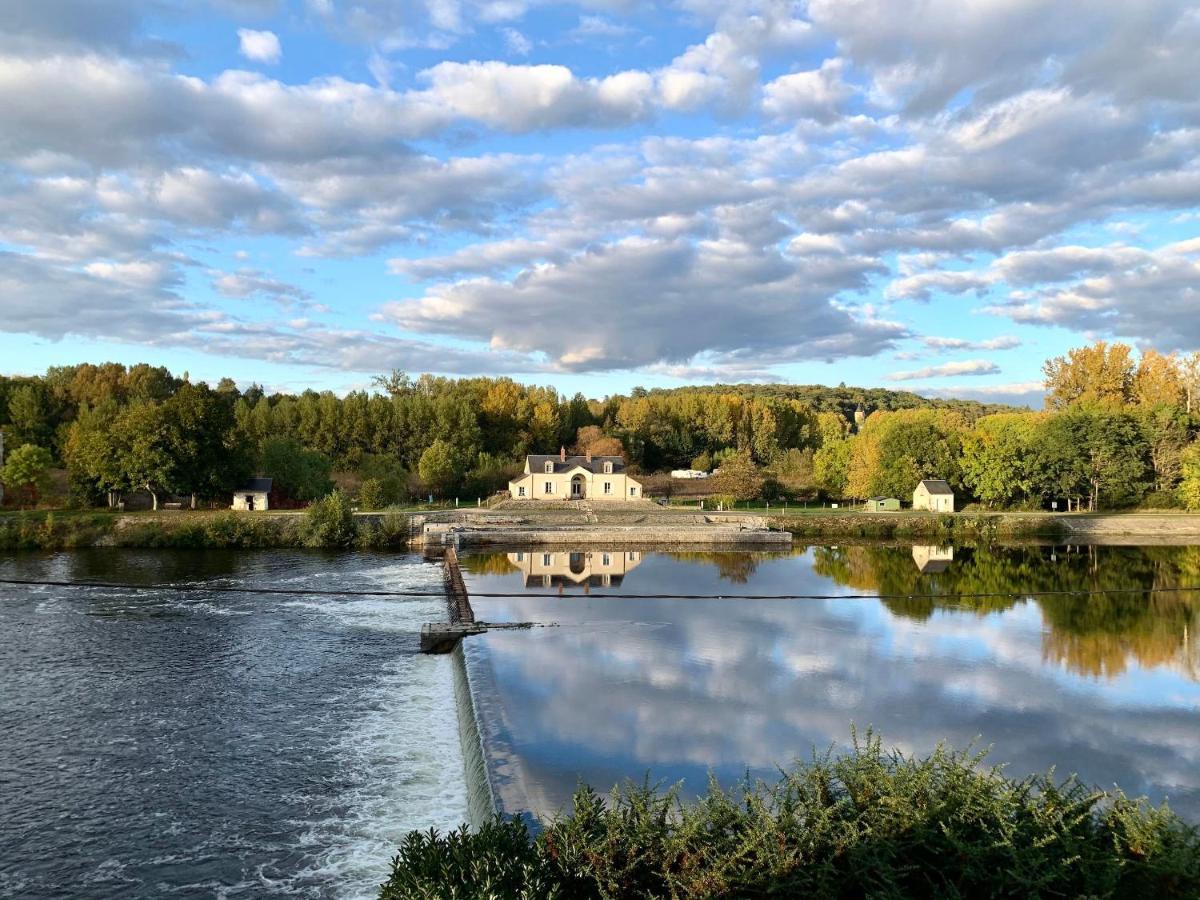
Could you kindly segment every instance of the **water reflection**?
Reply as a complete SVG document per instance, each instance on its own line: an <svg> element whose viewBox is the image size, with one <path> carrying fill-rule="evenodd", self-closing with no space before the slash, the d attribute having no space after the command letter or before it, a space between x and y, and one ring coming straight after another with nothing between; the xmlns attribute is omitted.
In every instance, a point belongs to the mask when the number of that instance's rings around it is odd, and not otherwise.
<svg viewBox="0 0 1200 900"><path fill-rule="evenodd" d="M771 778L778 763L847 742L850 723L877 726L888 741L910 752L926 751L938 742L994 744L993 760L1020 774L1056 767L1094 782L1170 800L1183 814L1200 819L1200 660L1193 636L1199 623L1197 592L1153 592L1200 584L1200 551L1196 548L956 547L951 555L945 549L865 545L802 549L792 554L644 554L636 570L602 597L524 586L524 573L506 558L465 558L474 592L518 592L511 599L477 599L476 611L483 619L557 621L559 629L491 633L467 645L473 667L483 676L485 734L504 807L547 813L563 805L580 778L603 788L626 777L685 780L685 790L700 789L709 770L728 781L749 772ZM774 600L646 598L656 594L729 594L733 580L755 595L883 594L885 599ZM1048 593L1127 588L1127 594Z"/></svg>
<svg viewBox="0 0 1200 900"><path fill-rule="evenodd" d="M605 587L619 586L628 572L641 563L641 551L605 550L585 550L567 551L539 550L535 551L518 551L507 554L506 558L511 565L522 573L525 587L558 587L562 586Z"/></svg>
<svg viewBox="0 0 1200 900"><path fill-rule="evenodd" d="M949 546L921 545L913 545L912 550L912 558L921 574L939 573L947 570L954 558L953 547Z"/></svg>

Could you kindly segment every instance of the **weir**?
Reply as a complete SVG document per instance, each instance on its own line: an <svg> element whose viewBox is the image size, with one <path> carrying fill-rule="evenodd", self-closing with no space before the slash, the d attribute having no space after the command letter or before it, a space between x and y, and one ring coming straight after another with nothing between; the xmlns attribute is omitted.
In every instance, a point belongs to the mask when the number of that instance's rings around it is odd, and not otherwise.
<svg viewBox="0 0 1200 900"><path fill-rule="evenodd" d="M427 623L422 626L420 639L421 651L425 653L449 653L457 646L462 637L486 632L486 626L476 623L468 592L462 577L456 550L453 546L447 546L442 554L443 576L447 594L448 623Z"/></svg>

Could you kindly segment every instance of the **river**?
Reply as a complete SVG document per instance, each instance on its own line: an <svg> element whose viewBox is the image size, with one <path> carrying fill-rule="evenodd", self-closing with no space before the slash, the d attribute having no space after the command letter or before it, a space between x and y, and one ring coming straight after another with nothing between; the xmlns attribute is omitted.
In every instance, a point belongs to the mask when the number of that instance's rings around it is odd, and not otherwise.
<svg viewBox="0 0 1200 900"><path fill-rule="evenodd" d="M465 819L467 807L449 657L422 657L417 651L419 625L444 616L445 601L231 593L222 587L272 587L296 590L441 590L441 570L415 556L281 552L203 553L86 551L0 560L0 578L145 584L176 582L205 588L200 591L0 586L0 893L3 897L373 897L402 836L411 828L453 827Z"/></svg>
<svg viewBox="0 0 1200 900"><path fill-rule="evenodd" d="M701 790L707 778L773 777L776 765L848 745L852 724L907 752L924 753L939 741L984 747L1015 776L1049 769L1169 802L1187 817L1200 820L1200 592L1200 548L1014 546L979 549L852 544L774 553L677 553L592 549L462 554L464 572L480 620L539 622L553 627L489 632L463 644L487 768L501 809L542 818L562 808L580 779L604 790L628 777ZM470 802L455 705L456 658L417 654L419 624L445 617L441 597L348 596L358 591L440 592L439 567L411 554L268 552L190 553L98 550L2 557L0 579L122 583L122 588L0 584L0 896L25 898L276 897L373 897L399 841L410 828L450 828L467 819Z"/></svg>

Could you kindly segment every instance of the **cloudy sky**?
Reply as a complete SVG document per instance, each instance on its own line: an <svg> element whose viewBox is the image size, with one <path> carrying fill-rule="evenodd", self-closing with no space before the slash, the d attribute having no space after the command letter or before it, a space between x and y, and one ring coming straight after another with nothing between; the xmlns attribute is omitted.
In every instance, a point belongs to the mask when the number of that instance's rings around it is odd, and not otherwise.
<svg viewBox="0 0 1200 900"><path fill-rule="evenodd" d="M0 0L0 372L28 372L82 360L154 361L211 380L225 375L274 387L347 389L391 368L452 374L503 373L597 396L634 386L759 379L900 386L928 394L1035 399L1041 360L1097 336L1168 350L1200 347L1200 5L1172 0L806 0L679 0L675 2L488 0Z"/></svg>

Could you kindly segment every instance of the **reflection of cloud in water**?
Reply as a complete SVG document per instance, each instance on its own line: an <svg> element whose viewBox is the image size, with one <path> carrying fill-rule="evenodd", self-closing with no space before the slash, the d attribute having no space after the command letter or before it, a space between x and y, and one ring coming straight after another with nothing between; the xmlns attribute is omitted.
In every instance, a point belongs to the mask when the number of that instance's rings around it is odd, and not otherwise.
<svg viewBox="0 0 1200 900"><path fill-rule="evenodd" d="M558 809L581 778L602 789L625 777L686 778L690 789L698 790L708 769L727 781L747 771L771 779L776 765L848 741L850 724L875 726L890 744L924 753L942 739L962 748L976 740L995 747L991 760L1020 775L1056 766L1061 775L1077 770L1086 781L1169 798L1186 815L1200 816L1200 686L1168 668L1150 669L1136 665L1106 681L1081 676L1043 657L1046 625L1037 605L1022 602L1000 613L940 609L924 620L895 615L877 601L648 600L525 595L504 602L490 601L486 617L559 622L560 629L492 633L472 642L469 650L492 669L496 704L520 772L501 794L506 808ZM761 561L750 592L837 592L836 586L814 575L810 555ZM636 593L707 591L712 572L652 556L639 568ZM915 568L907 548L897 552L912 572Z"/></svg>

